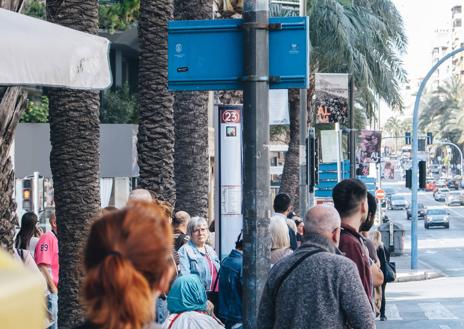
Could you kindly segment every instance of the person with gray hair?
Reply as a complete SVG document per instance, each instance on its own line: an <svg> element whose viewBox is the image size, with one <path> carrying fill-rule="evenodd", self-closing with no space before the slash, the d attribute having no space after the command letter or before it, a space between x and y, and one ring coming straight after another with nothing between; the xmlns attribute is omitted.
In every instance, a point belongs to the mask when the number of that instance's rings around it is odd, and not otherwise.
<svg viewBox="0 0 464 329"><path fill-rule="evenodd" d="M192 217L188 224L187 233L190 237L189 241L181 247L178 251L180 259L179 269L180 275L194 274L198 275L207 292L218 292L218 274L220 266L219 258L213 248L206 244L209 233L207 219L200 217Z"/></svg>
<svg viewBox="0 0 464 329"><path fill-rule="evenodd" d="M294 329L300 328L313 329L325 328L338 329L352 328L357 329L375 329L375 321L369 301L364 291L357 268L353 261L341 255L337 247L340 240L341 219L338 213L333 207L325 206L317 206L310 209L305 215L303 243L293 254L283 259L271 269L261 297L258 318L258 328L263 329L283 328Z"/></svg>

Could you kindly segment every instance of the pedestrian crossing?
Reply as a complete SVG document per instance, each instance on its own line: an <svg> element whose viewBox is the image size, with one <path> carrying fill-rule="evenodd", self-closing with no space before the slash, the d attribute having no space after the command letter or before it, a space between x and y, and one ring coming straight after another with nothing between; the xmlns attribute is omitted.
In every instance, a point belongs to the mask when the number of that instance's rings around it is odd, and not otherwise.
<svg viewBox="0 0 464 329"><path fill-rule="evenodd" d="M443 302L410 302L392 303L387 300L386 309L386 314L388 321L399 321L422 320L464 320L464 302L455 302L451 301ZM447 328L439 328L443 329Z"/></svg>

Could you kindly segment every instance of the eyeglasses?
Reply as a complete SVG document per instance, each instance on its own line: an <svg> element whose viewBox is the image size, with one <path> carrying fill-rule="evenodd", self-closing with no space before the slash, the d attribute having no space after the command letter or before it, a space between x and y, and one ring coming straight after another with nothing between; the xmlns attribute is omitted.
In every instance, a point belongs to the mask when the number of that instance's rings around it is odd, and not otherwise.
<svg viewBox="0 0 464 329"><path fill-rule="evenodd" d="M340 230L341 232L342 228L341 227L337 227L331 232L334 233L338 230Z"/></svg>
<svg viewBox="0 0 464 329"><path fill-rule="evenodd" d="M192 230L194 231L192 232L197 234L201 232L202 233L207 232L207 228L199 228L194 230Z"/></svg>

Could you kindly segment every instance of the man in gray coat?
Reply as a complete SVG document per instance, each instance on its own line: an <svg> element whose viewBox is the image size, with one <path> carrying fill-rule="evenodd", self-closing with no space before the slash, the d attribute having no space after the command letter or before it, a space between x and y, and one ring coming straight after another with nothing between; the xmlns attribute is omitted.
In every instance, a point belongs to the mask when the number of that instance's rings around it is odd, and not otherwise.
<svg viewBox="0 0 464 329"><path fill-rule="evenodd" d="M339 242L341 221L338 213L333 207L317 206L310 209L305 216L304 227L304 241L301 247L292 255L285 258L274 266L271 270L262 295L258 318L258 328L265 329L314 329L326 328L335 329L353 328L358 329L368 329L375 328L375 322L369 302L363 288L356 265L349 259L341 255L337 248Z"/></svg>

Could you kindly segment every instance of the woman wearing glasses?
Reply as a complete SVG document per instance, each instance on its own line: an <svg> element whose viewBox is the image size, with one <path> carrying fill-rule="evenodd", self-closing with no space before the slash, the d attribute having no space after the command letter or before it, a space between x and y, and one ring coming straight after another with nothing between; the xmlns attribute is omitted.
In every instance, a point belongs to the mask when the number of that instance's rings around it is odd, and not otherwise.
<svg viewBox="0 0 464 329"><path fill-rule="evenodd" d="M188 224L187 233L190 237L190 241L181 247L178 252L180 257L180 275L196 274L205 288L207 292L218 293L218 276L220 264L217 254L210 246L206 244L209 235L208 226L206 219L199 217L192 217Z"/></svg>

